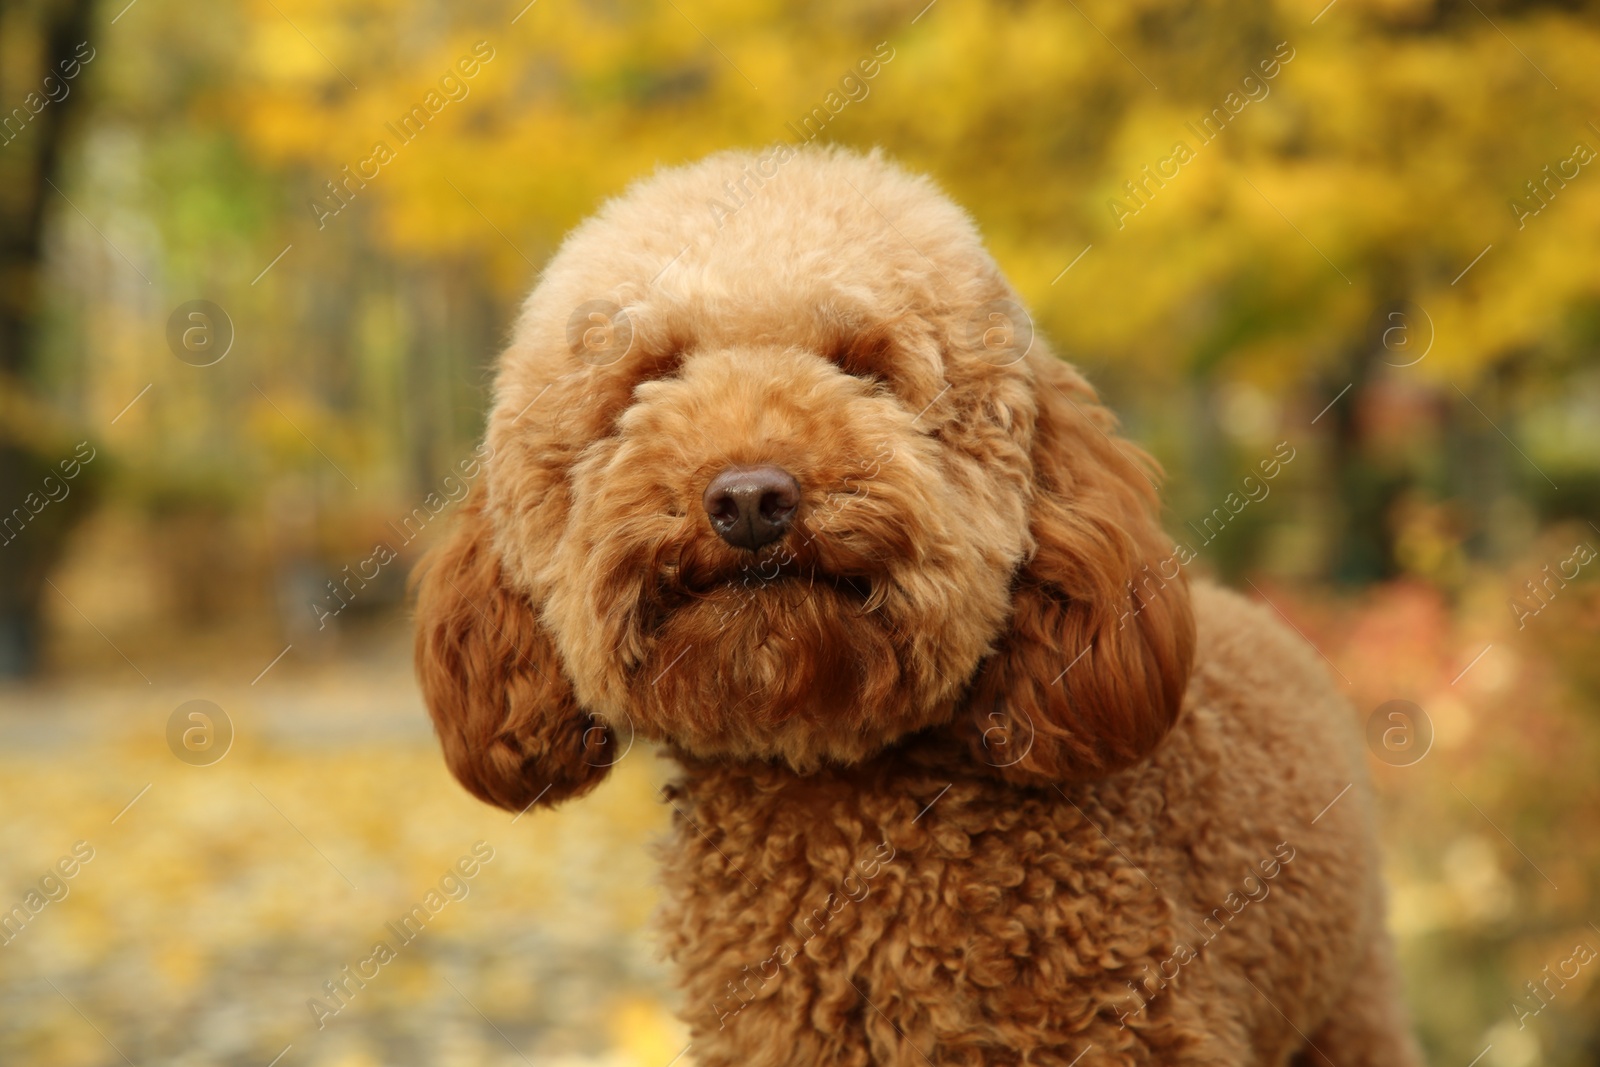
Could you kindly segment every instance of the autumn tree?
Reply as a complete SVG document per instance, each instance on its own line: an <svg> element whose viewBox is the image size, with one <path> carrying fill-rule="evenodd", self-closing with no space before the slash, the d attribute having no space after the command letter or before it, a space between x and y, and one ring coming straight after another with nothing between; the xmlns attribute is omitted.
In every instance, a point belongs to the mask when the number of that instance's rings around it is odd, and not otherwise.
<svg viewBox="0 0 1600 1067"><path fill-rule="evenodd" d="M37 655L39 604L49 569L61 553L64 538L85 501L84 494L51 502L45 479L60 475L57 464L72 455L65 421L41 413L35 388L40 348L38 328L46 221L67 205L58 192L68 131L84 101L84 60L94 52L87 42L94 4L89 0L27 0L0 3L0 105L6 109L0 116L0 509L0 629L0 677L31 670Z"/></svg>

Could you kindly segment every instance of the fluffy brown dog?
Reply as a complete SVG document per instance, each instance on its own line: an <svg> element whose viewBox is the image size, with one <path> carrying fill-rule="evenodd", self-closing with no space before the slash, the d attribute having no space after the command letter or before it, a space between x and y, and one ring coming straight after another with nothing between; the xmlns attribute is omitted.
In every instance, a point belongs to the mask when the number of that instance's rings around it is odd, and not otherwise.
<svg viewBox="0 0 1600 1067"><path fill-rule="evenodd" d="M683 767L669 793L677 834L665 854L667 947L681 971L694 1057L703 1065L1414 1064L1387 938L1357 742L1323 667L1264 610L1212 587L1190 590L1158 522L1153 463L1124 440L1086 382L1031 335L1021 307L966 216L934 189L874 156L781 148L760 156L728 153L645 180L570 235L528 300L499 368L486 481L421 581L417 662L449 766L475 795L513 811L586 793L635 735L660 741Z"/></svg>

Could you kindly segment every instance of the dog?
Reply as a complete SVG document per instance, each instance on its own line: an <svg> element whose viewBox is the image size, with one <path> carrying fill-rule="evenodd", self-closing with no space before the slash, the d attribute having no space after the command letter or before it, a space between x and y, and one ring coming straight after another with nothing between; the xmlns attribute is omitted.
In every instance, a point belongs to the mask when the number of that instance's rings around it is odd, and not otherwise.
<svg viewBox="0 0 1600 1067"><path fill-rule="evenodd" d="M1360 745L1349 709L1312 653L1261 607L1189 576L1159 522L1156 464L1126 439L1084 378L1050 351L962 209L876 153L781 146L761 154L729 152L640 181L567 237L526 302L499 365L486 435L492 458L448 537L428 558L418 585L416 662L448 767L476 797L516 812L590 791L636 738L657 741L682 769L666 790L675 831L662 852L664 951L678 968L694 1060L703 1065L1406 1065L1418 1063L1391 954Z"/></svg>

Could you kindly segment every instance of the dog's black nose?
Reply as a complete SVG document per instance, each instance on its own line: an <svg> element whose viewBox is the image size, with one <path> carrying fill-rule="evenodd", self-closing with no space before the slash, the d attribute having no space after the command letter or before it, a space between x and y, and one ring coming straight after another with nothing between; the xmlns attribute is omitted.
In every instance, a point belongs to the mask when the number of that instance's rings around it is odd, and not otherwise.
<svg viewBox="0 0 1600 1067"><path fill-rule="evenodd" d="M731 467L714 476L705 490L703 504L714 530L730 545L752 551L781 537L789 528L800 500L800 485L790 473L776 466L764 465L751 467Z"/></svg>

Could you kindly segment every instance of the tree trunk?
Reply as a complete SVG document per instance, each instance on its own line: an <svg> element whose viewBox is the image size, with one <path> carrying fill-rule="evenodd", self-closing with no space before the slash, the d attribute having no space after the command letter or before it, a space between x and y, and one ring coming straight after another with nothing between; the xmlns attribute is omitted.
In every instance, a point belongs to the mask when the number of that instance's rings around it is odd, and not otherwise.
<svg viewBox="0 0 1600 1067"><path fill-rule="evenodd" d="M38 664L40 607L47 572L60 557L68 531L82 513L85 496L76 489L60 502L49 502L44 479L71 456L71 442L61 456L62 439L40 440L37 421L18 417L20 412L39 409L29 398L37 362L40 276L46 213L59 181L67 122L81 110L87 71L68 82L71 90L60 100L49 99L43 80L46 74L61 75L63 61L77 62L75 49L88 40L94 0L59 0L36 5L0 1L0 28L33 32L33 45L43 60L29 83L0 79L0 199L0 409L7 413L0 421L0 677L30 673ZM35 113L29 103L47 100Z"/></svg>

